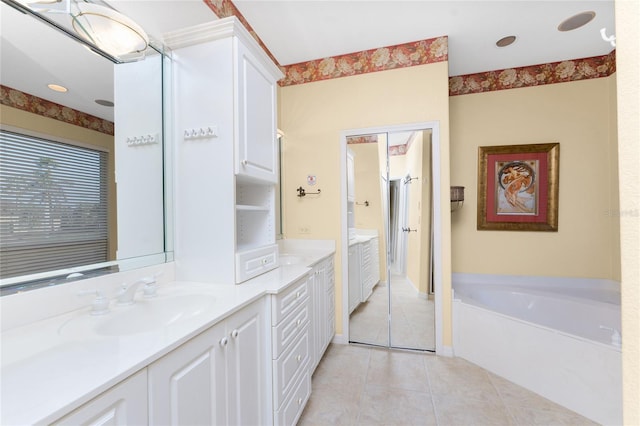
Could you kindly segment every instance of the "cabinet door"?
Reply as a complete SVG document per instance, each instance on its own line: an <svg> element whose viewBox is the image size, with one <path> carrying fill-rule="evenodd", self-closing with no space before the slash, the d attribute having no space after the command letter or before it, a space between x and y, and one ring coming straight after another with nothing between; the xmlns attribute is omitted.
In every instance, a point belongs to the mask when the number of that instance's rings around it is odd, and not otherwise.
<svg viewBox="0 0 640 426"><path fill-rule="evenodd" d="M355 202L355 161L354 154L349 148L347 151L347 198L349 202Z"/></svg>
<svg viewBox="0 0 640 426"><path fill-rule="evenodd" d="M360 302L361 298L360 271L360 261L359 244L354 244L349 246L348 255L348 271L349 313L350 313L357 307Z"/></svg>
<svg viewBox="0 0 640 426"><path fill-rule="evenodd" d="M148 424L147 413L147 370L143 369L84 405L53 424L58 425L71 425L75 426L82 425L143 425Z"/></svg>
<svg viewBox="0 0 640 426"><path fill-rule="evenodd" d="M263 425L270 422L272 418L271 394L269 389L270 383L266 379L271 377L270 368L271 352L266 340L270 333L270 324L267 320L265 298L230 316L227 320L227 334L229 341L227 349L227 357L229 424L234 425Z"/></svg>
<svg viewBox="0 0 640 426"><path fill-rule="evenodd" d="M224 323L220 323L204 332L152 364L148 367L149 381L149 424L158 425L228 425L226 409L227 405L225 389L225 363L226 339Z"/></svg>
<svg viewBox="0 0 640 426"><path fill-rule="evenodd" d="M277 183L278 175L276 103L276 83L274 79L252 54L239 40L235 39L237 56L236 101L237 113L236 126L236 175L244 176L273 183Z"/></svg>

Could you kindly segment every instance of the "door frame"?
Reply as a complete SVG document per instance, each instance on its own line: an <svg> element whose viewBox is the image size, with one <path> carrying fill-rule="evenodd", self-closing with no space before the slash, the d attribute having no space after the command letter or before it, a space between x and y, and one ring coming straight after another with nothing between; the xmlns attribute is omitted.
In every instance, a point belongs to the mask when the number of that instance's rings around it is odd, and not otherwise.
<svg viewBox="0 0 640 426"><path fill-rule="evenodd" d="M347 137L368 134L415 131L431 129L432 135L431 151L432 157L433 224L433 270L435 295L434 300L435 316L434 320L435 326L435 346L436 354L444 352L443 339L443 322L442 283L443 279L442 272L442 230L441 187L441 166L440 126L439 121L424 122L345 130L340 133L340 144L341 198L340 204L341 214L341 239L340 243L341 251L342 313L342 327L343 333L340 340L343 344L349 342L348 270L348 245L349 241L347 217Z"/></svg>

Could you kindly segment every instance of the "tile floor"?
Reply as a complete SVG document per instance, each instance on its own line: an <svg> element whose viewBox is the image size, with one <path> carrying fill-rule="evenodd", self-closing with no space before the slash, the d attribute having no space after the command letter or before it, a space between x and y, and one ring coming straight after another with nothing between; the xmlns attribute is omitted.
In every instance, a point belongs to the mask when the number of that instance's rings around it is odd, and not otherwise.
<svg viewBox="0 0 640 426"><path fill-rule="evenodd" d="M403 277L396 275L391 275L391 282L392 308L391 315L392 347L431 350L435 349L434 302L419 296L414 287ZM388 336L388 324L387 320L388 312L387 294L388 288L383 282L374 287L373 293L366 302L360 304L350 316L350 339L355 342L375 344L387 346Z"/></svg>
<svg viewBox="0 0 640 426"><path fill-rule="evenodd" d="M485 425L596 425L585 418L459 358L446 358L427 353L395 351L358 345L341 345L331 344L312 377L313 388L311 397L298 424L302 426L317 425L436 425L444 426Z"/></svg>

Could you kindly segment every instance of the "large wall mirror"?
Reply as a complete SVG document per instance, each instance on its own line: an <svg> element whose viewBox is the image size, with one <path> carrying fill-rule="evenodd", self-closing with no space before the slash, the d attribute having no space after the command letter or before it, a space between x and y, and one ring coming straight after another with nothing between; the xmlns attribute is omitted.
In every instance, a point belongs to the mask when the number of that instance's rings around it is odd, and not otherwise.
<svg viewBox="0 0 640 426"><path fill-rule="evenodd" d="M41 10L34 14L19 10L22 4L7 0L3 0L1 14L2 33L0 81L2 92L0 121L2 141L0 172L0 289L3 295L84 278L162 263L172 259L171 163L171 150L165 135L172 133L163 117L170 113L167 85L170 80L170 57L151 42L143 51L126 58L109 56L72 34L71 16L65 11Z"/></svg>
<svg viewBox="0 0 640 426"><path fill-rule="evenodd" d="M435 264L434 258L439 251L439 201L436 193L439 185L439 176L434 164L438 157L436 128L425 123L423 128L418 125L391 128L376 132L345 135L347 159L347 191L348 263L347 310L350 342L386 347L425 351L435 351L437 344L436 328L437 316L436 312L437 304L435 295L438 288L435 276L439 266Z"/></svg>

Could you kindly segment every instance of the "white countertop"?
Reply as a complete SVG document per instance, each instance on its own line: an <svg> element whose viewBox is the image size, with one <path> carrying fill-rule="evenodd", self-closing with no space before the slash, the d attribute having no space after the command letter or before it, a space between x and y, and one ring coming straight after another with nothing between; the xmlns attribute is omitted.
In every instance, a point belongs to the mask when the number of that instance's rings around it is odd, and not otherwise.
<svg viewBox="0 0 640 426"><path fill-rule="evenodd" d="M91 317L85 308L4 331L1 335L2 342L0 423L4 425L16 425L49 423L58 419L164 355L236 311L268 294L277 294L309 271L308 266L331 255L333 251L318 249L295 253L304 257L305 261L295 265L283 266L239 285L180 282L170 282L159 286L157 300L178 295L197 294L215 299L205 312L167 326L125 335L99 335L91 331L91 324L103 321L109 314ZM135 309L145 303L153 303L154 299L141 300L131 307L113 307L114 312L118 309Z"/></svg>

